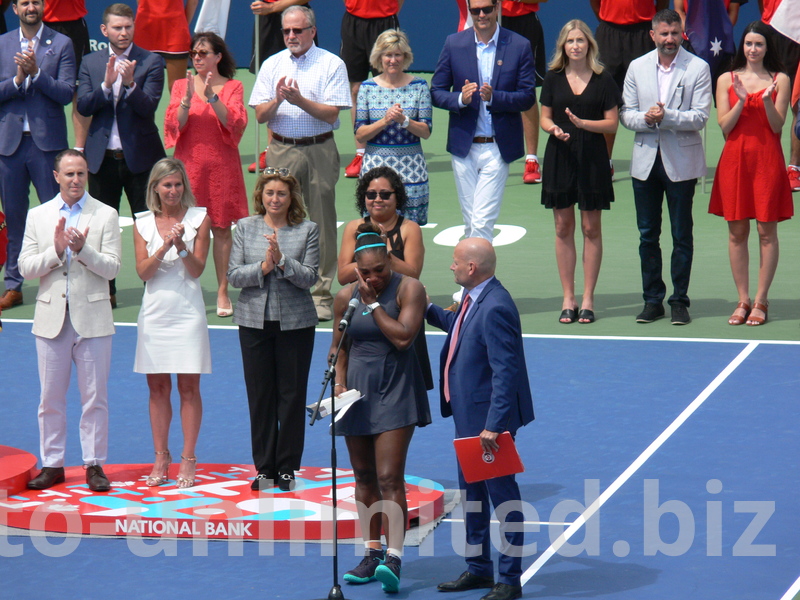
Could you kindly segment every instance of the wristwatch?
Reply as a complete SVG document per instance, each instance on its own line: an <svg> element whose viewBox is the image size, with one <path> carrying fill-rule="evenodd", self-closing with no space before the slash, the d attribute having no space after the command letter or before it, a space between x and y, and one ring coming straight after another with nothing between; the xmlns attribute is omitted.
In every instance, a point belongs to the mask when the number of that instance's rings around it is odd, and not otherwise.
<svg viewBox="0 0 800 600"><path fill-rule="evenodd" d="M188 255L189 254L187 249L185 248L177 253L180 258L186 258Z"/></svg>
<svg viewBox="0 0 800 600"><path fill-rule="evenodd" d="M402 124L400 124L400 127L404 129L407 129L409 125L410 121L410 120L409 116L406 115L404 120Z"/></svg>
<svg viewBox="0 0 800 600"><path fill-rule="evenodd" d="M381 306L380 303L376 301L370 304L366 305L365 310L363 314L370 314L377 308Z"/></svg>
<svg viewBox="0 0 800 600"><path fill-rule="evenodd" d="M211 104L216 102L219 101L219 96L215 93L212 97L207 100L207 103Z"/></svg>
<svg viewBox="0 0 800 600"><path fill-rule="evenodd" d="M276 265L278 267L284 267L285 263L285 254L282 254L281 258Z"/></svg>

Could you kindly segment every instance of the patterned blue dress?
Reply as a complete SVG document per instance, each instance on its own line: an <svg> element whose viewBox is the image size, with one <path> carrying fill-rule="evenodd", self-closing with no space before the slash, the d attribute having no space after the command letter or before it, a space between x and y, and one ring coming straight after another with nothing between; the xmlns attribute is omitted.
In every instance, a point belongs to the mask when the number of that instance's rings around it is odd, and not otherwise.
<svg viewBox="0 0 800 600"><path fill-rule="evenodd" d="M386 129L367 142L361 175L378 166L388 166L398 172L406 187L408 202L403 212L403 216L421 225L426 225L429 199L428 173L419 138L393 121ZM357 101L355 129L378 121L383 118L390 107L395 104L400 104L404 112L410 119L425 123L432 129L432 109L430 91L424 79L415 77L408 85L398 88L384 88L371 79L364 81L359 90Z"/></svg>

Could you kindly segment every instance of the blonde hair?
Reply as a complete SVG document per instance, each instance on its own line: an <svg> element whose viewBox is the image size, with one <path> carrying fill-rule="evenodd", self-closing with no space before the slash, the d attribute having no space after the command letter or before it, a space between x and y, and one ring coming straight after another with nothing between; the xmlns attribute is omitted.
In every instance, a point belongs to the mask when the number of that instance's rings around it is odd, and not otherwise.
<svg viewBox="0 0 800 600"><path fill-rule="evenodd" d="M577 29L583 34L588 43L587 58L587 62L590 68L594 73L598 74L602 73L604 68L602 64L599 60L599 49L596 41L590 29L586 23L579 19L574 19L567 22L562 28L557 39L555 50L552 58L548 66L550 70L557 71L561 71L565 69L569 63L569 60L564 49L569 33Z"/></svg>
<svg viewBox="0 0 800 600"><path fill-rule="evenodd" d="M182 207L187 208L192 207L196 205L195 198L192 192L187 174L184 165L179 159L171 158L165 158L158 161L151 170L147 187L146 204L148 209L155 213L160 213L162 208L160 197L155 189L161 181L166 177L177 173L181 176L184 189L180 202Z"/></svg>
<svg viewBox="0 0 800 600"><path fill-rule="evenodd" d="M381 33L376 40L370 55L370 65L377 71L382 71L382 59L383 55L391 51L398 50L404 54L403 67L404 72L408 68L413 61L413 56L407 36L404 32L398 29L388 29Z"/></svg>
<svg viewBox="0 0 800 600"><path fill-rule="evenodd" d="M267 184L272 181L278 181L284 183L289 188L290 198L290 202L287 212L287 223L292 226L300 224L305 218L307 214L300 183L293 175L289 174L284 175L277 173L262 173L258 178L253 194L254 207L256 214L262 215L266 214L266 208L263 203L263 191Z"/></svg>

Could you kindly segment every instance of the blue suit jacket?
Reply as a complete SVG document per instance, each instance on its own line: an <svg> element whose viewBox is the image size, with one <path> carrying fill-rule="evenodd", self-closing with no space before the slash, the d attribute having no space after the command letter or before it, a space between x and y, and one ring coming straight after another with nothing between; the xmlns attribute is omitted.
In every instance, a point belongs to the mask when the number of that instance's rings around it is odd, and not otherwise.
<svg viewBox="0 0 800 600"><path fill-rule="evenodd" d="M444 399L444 369L453 329L460 312L449 312L435 305L430 305L426 315L429 324L448 332L440 357L440 395L442 416L454 416L457 437L476 436L484 429L496 432L510 431L514 435L519 427L534 420L533 406L522 341L519 314L510 295L497 279L492 279L475 302L462 325L449 372L451 403Z"/></svg>
<svg viewBox="0 0 800 600"><path fill-rule="evenodd" d="M158 55L133 45L128 59L137 63L134 72L135 87L129 91L123 89L115 108L112 93L107 99L102 87L109 56L108 49L99 50L84 57L80 67L78 90L78 111L83 115L92 118L85 149L90 173L97 173L103 161L114 120L115 112L123 151L128 168L133 174L149 171L155 163L166 155L155 119L164 84L164 60Z"/></svg>
<svg viewBox="0 0 800 600"><path fill-rule="evenodd" d="M69 38L43 25L40 41L35 52L40 72L38 76L26 90L16 88L14 81L17 69L13 56L20 51L19 28L0 36L0 155L11 156L16 152L22 138L24 117L27 112L32 138L37 147L43 151L59 151L68 148L66 120L63 107L71 102L75 91L76 71L73 45Z"/></svg>
<svg viewBox="0 0 800 600"><path fill-rule="evenodd" d="M508 163L522 157L525 153L521 112L530 109L535 103L535 68L530 42L522 36L500 27L491 85L493 93L489 111L492 117L496 140L503 159ZM481 99L477 92L473 94L470 104L463 108L458 105L464 80L481 83L475 45L475 30L471 28L447 37L431 82L432 105L450 111L447 151L461 158L466 157L470 150L476 129Z"/></svg>

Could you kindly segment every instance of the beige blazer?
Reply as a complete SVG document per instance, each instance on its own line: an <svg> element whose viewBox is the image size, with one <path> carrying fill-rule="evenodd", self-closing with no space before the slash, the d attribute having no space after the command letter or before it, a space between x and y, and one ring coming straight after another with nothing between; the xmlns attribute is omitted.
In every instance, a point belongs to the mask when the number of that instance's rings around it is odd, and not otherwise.
<svg viewBox="0 0 800 600"><path fill-rule="evenodd" d="M67 301L67 279L69 283L69 315L74 329L80 336L90 338L112 335L115 331L109 297L109 280L116 277L120 269L121 237L117 211L88 196L76 228L83 232L89 227L86 243L78 255L74 255L67 269L66 253L60 259L54 248L54 231L59 219L59 211L62 201L60 195L28 212L23 243L19 258L19 271L25 279L40 279L32 332L38 336L51 339L58 335L64 323Z"/></svg>
<svg viewBox="0 0 800 600"><path fill-rule="evenodd" d="M710 71L707 63L681 47L676 57L675 71L665 98L665 115L659 126L650 128L644 120L645 113L659 101L659 89L657 77L657 51L654 50L631 62L625 78L623 93L624 104L620 112L620 120L625 127L635 132L630 172L633 178L647 180L660 148L663 165L671 181L682 181L703 177L706 173L705 153L700 132L705 126L709 118L712 96Z"/></svg>

